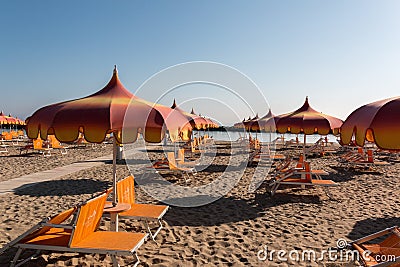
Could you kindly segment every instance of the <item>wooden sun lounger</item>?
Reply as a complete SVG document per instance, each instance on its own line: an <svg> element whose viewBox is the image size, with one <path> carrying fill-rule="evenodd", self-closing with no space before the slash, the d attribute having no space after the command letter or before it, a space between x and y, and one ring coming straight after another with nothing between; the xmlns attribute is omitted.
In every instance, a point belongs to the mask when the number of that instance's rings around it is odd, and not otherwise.
<svg viewBox="0 0 400 267"><path fill-rule="evenodd" d="M130 209L119 214L119 218L125 218L136 219L144 222L145 226L149 233L150 236L154 241L156 236L160 231L163 227L162 222L162 218L168 210L169 206L163 205L144 204L136 203L135 196L134 179L133 175L125 178L117 183L117 194L119 203L127 203L131 205ZM156 223L156 228L152 230L149 225L149 223Z"/></svg>
<svg viewBox="0 0 400 267"><path fill-rule="evenodd" d="M18 260L24 250L36 250L38 255L41 250L67 252L110 255L114 267L119 266L115 256L133 256L135 262L133 266L137 266L139 262L136 252L139 247L143 244L147 237L147 234L141 233L118 232L104 231L97 231L98 226L101 219L106 198L106 194L102 194L80 206L61 213L50 219L46 219L26 232L22 235L5 246L0 252L0 254L12 247L18 249L16 254L10 266L19 266L30 260L31 257L18 262ZM66 224L67 219L72 221Z"/></svg>
<svg viewBox="0 0 400 267"><path fill-rule="evenodd" d="M398 226L394 226L367 236L356 240L349 243L349 248L356 249L359 253L361 261L362 259L363 266L374 267L382 267L386 266L399 267L400 265L400 229ZM386 236L387 236L384 240L378 243L372 243L372 240ZM367 250L371 253L363 253L367 251ZM384 262L381 260L385 258Z"/></svg>

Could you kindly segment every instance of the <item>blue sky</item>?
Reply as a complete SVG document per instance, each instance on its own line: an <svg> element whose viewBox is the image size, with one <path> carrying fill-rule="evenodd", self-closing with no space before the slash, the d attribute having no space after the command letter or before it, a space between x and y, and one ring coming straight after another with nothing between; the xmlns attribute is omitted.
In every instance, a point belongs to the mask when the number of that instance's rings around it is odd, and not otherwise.
<svg viewBox="0 0 400 267"><path fill-rule="evenodd" d="M276 115L298 109L308 94L312 106L319 111L345 119L357 107L376 100L398 95L400 84L400 28L400 1L311 1L186 1L0 1L0 45L1 49L0 72L1 87L0 110L25 118L42 106L61 101L86 96L102 88L110 78L114 64L118 65L121 81L133 93L150 77L165 68L188 61L212 61L228 65L244 73L258 85ZM234 116L215 102L203 101L207 96L224 101L231 107L235 101L212 88L192 85L162 99L162 104L169 104L175 96L187 110L193 105L196 111L214 118L226 124L232 123L238 118L251 115L249 111L238 108ZM261 115L265 114L268 107L260 104L256 96L243 90L240 94L245 95L253 110ZM138 91L138 96L151 100L156 97L152 91ZM203 100L197 102L186 99L185 95Z"/></svg>

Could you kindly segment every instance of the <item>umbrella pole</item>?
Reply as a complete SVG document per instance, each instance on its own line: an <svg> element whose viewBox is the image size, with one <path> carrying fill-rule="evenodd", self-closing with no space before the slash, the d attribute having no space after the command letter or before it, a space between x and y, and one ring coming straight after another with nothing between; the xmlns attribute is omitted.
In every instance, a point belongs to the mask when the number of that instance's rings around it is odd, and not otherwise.
<svg viewBox="0 0 400 267"><path fill-rule="evenodd" d="M117 180L116 171L116 167L117 149L117 144L115 134L113 134L113 206L116 206L117 202L117 195L116 184Z"/></svg>
<svg viewBox="0 0 400 267"><path fill-rule="evenodd" d="M306 160L306 155L305 151L306 143L306 134L302 134L304 135L303 149L303 153L304 161Z"/></svg>
<svg viewBox="0 0 400 267"><path fill-rule="evenodd" d="M116 167L117 149L117 143L115 135L115 133L113 133L113 202L112 204L115 208L117 204L117 193L116 184L117 180L116 173ZM110 214L110 227L112 231L118 231L118 223L119 225L118 218L118 213L115 212L114 214L114 212Z"/></svg>

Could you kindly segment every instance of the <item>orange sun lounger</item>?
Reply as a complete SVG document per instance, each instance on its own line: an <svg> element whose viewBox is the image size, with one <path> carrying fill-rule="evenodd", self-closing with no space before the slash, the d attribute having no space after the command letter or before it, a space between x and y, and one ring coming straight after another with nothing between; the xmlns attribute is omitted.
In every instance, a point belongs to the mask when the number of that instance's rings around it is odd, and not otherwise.
<svg viewBox="0 0 400 267"><path fill-rule="evenodd" d="M24 150L27 154L29 150L38 151L44 156L51 156L51 148L49 147L43 147L43 140L39 138L32 140L32 144L29 144L24 147L20 149L20 155Z"/></svg>
<svg viewBox="0 0 400 267"><path fill-rule="evenodd" d="M357 250L363 263L363 266L374 267L381 267L385 266L400 267L400 228L397 226L395 226L378 232L356 240L349 243L349 247ZM376 243L371 242L376 239L386 237L383 241ZM368 251L368 253L364 252Z"/></svg>
<svg viewBox="0 0 400 267"><path fill-rule="evenodd" d="M138 233L102 231L97 231L101 219L106 198L106 194L101 195L88 201L82 205L65 211L57 215L50 219L46 219L41 222L16 239L12 241L0 250L0 254L12 247L17 248L17 252L10 266L14 267L19 266L29 261L32 257L27 258L21 261L18 260L24 250L35 250L37 256L43 250L51 251L96 254L107 254L111 256L112 262L114 267L119 266L115 256L133 256L134 260L134 267L140 262L135 251L143 244L148 234Z"/></svg>
<svg viewBox="0 0 400 267"><path fill-rule="evenodd" d="M292 169L286 170L283 172L278 172L270 183L270 193L272 197L279 187L281 185L292 185L305 187L306 186L322 186L324 187L337 186L338 184L331 180L325 180L321 179L321 175L328 175L328 173L322 170L311 170L309 162L304 161L304 165L305 169L303 170L299 170L294 168ZM318 178L316 179L312 179L312 175ZM328 196L330 194L327 192Z"/></svg>
<svg viewBox="0 0 400 267"><path fill-rule="evenodd" d="M67 147L62 146L59 141L58 141L54 135L48 135L48 138L51 144L51 147L54 149L59 149L62 155L67 154Z"/></svg>
<svg viewBox="0 0 400 267"><path fill-rule="evenodd" d="M163 227L162 222L162 218L168 210L169 206L163 205L146 204L136 203L135 199L134 176L128 176L122 180L117 183L117 195L119 203L127 203L131 205L130 209L119 214L120 218L124 218L136 219L144 222L145 226L149 232L150 236L153 240ZM157 228L153 231L150 229L149 222L157 224Z"/></svg>
<svg viewBox="0 0 400 267"><path fill-rule="evenodd" d="M378 167L390 165L390 163L385 161L379 161L374 159L373 154L373 150L369 149L367 150L366 157L365 156L364 150L362 148L358 148L358 149L357 153L348 153L342 156L341 161L342 166L343 166L347 169L351 168L364 167L368 167L371 169Z"/></svg>

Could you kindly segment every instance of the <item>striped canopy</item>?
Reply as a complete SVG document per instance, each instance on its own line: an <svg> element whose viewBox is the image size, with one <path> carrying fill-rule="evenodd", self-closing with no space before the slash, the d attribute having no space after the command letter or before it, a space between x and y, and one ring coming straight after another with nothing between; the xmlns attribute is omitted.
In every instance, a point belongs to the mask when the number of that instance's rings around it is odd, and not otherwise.
<svg viewBox="0 0 400 267"><path fill-rule="evenodd" d="M340 140L341 144L348 145L354 136L356 144L360 146L364 146L365 140L375 143L380 149L400 150L400 97L392 97L394 98L385 99L364 105L352 112L347 118L341 127Z"/></svg>
<svg viewBox="0 0 400 267"><path fill-rule="evenodd" d="M14 118L10 113L7 117L1 110L0 115L0 124L5 125L17 125L22 123L23 121L17 118Z"/></svg>

